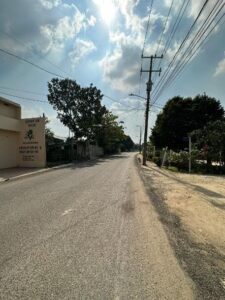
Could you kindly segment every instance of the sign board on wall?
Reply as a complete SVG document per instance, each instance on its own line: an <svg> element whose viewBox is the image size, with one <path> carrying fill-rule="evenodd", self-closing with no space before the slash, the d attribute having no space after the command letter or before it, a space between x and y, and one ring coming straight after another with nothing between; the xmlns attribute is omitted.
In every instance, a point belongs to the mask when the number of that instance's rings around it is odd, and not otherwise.
<svg viewBox="0 0 225 300"><path fill-rule="evenodd" d="M46 158L45 135L45 118L30 118L26 119L21 119L21 129L19 147L19 165L22 167L45 167L46 163Z"/></svg>

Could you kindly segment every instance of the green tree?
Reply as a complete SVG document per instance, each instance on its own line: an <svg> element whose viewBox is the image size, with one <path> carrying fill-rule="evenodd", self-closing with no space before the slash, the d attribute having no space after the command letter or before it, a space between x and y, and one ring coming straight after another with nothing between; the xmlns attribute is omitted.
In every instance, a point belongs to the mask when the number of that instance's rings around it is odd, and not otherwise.
<svg viewBox="0 0 225 300"><path fill-rule="evenodd" d="M48 84L48 99L49 103L53 105L53 107L57 112L57 116L61 122L71 130L74 134L76 139L81 138L86 138L90 140L94 140L96 138L97 124L101 124L103 117L107 111L105 107L101 104L102 96L101 91L91 84L89 87L83 88L74 80L53 78Z"/></svg>
<svg viewBox="0 0 225 300"><path fill-rule="evenodd" d="M158 116L150 138L151 141L155 146L160 148L168 146L171 149L177 151L183 149L187 146L187 142L183 140L193 131L198 129L202 129L208 122L212 122L218 120L224 120L224 110L221 105L219 101L204 94L205 95L197 95L194 99L190 98L183 98L179 96L173 98L168 101L165 106L162 112Z"/></svg>
<svg viewBox="0 0 225 300"><path fill-rule="evenodd" d="M126 135L124 135L124 138L121 143L121 150L124 151L129 151L133 149L134 147L134 143L130 136Z"/></svg>
<svg viewBox="0 0 225 300"><path fill-rule="evenodd" d="M122 126L118 124L117 119L118 117L112 114L111 112L107 112L103 117L101 126L98 127L98 131L97 140L100 146L104 149L105 153L115 153L119 151L121 142L123 141L125 136L124 133L123 128Z"/></svg>
<svg viewBox="0 0 225 300"><path fill-rule="evenodd" d="M219 120L214 122L210 122L202 129L197 130L192 133L192 136L195 143L198 149L202 151L204 157L207 161L208 166L210 166L212 161L222 162L223 166L225 163L225 121L221 121Z"/></svg>

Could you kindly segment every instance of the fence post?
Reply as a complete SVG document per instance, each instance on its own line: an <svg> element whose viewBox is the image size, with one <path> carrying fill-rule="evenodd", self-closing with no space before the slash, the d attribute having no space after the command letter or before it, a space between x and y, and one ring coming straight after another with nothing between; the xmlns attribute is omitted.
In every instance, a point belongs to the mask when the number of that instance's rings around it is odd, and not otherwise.
<svg viewBox="0 0 225 300"><path fill-rule="evenodd" d="M162 162L161 167L163 167L166 159L167 151L168 147L166 147L164 153Z"/></svg>
<svg viewBox="0 0 225 300"><path fill-rule="evenodd" d="M191 136L187 137L189 138L189 173L191 173L191 155L192 149L191 140Z"/></svg>

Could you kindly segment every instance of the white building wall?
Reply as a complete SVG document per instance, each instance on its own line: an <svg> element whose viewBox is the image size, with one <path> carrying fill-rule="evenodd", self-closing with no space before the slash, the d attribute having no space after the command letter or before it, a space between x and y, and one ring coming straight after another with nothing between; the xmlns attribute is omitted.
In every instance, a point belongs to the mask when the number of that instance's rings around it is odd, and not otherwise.
<svg viewBox="0 0 225 300"><path fill-rule="evenodd" d="M0 129L0 169L14 167L18 166L18 151L19 133L3 130Z"/></svg>

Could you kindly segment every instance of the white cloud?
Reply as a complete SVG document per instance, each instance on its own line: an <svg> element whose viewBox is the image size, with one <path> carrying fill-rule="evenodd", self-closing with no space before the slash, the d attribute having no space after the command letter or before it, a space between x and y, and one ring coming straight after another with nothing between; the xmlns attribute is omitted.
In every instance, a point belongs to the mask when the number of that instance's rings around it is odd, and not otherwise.
<svg viewBox="0 0 225 300"><path fill-rule="evenodd" d="M189 17L196 18L202 7L205 2L205 0L201 0L195 1L197 0L191 0L191 2L189 6L188 15ZM216 4L215 2L217 1L208 1L208 2L205 7L201 15L200 20L204 20L209 14L215 5Z"/></svg>
<svg viewBox="0 0 225 300"><path fill-rule="evenodd" d="M122 91L127 91L131 90L132 91L134 87L138 84L139 68L139 63L138 58L140 55L140 48L134 45L124 45L120 48L116 48L113 52L108 54L104 57L100 63L101 68L102 66L104 80L111 84L114 89Z"/></svg>
<svg viewBox="0 0 225 300"><path fill-rule="evenodd" d="M111 85L114 89L128 93L134 91L138 88L139 82L140 67L141 55L148 18L148 11L146 11L146 16L140 16L135 13L135 9L139 2L136 0L115 0L118 10L123 18L124 24L122 29L111 31L109 33L109 39L112 46L111 50L103 58L100 62L100 65L103 71L103 79ZM164 22L165 18L164 16L160 15L153 10L151 15L148 38L154 30L156 22ZM145 48L145 54L155 54L156 48L156 41L152 41L150 46L148 43ZM160 44L159 50L163 47Z"/></svg>
<svg viewBox="0 0 225 300"><path fill-rule="evenodd" d="M96 47L92 41L88 40L76 39L73 50L69 53L69 56L74 67L83 57L84 57L88 55L95 50L96 50Z"/></svg>
<svg viewBox="0 0 225 300"><path fill-rule="evenodd" d="M41 44L42 50L43 53L47 53L51 49L59 49L63 47L66 41L74 38L83 30L91 26L95 26L96 20L92 15L89 19L84 13L81 13L73 4L73 8L76 10L72 16L65 16L58 20L56 25L51 24L47 24L40 27L40 30L43 40Z"/></svg>
<svg viewBox="0 0 225 300"><path fill-rule="evenodd" d="M103 71L103 76L104 80L110 84L114 89L126 92L127 93L134 91L139 86L140 62L141 54L143 43L144 33L143 31L135 32L131 32L130 34L126 34L123 32L118 31L116 32L110 32L110 40L114 47L112 51L106 54L104 58L100 61L100 65ZM156 43L152 43L152 44L145 47L145 52L150 54L155 53L156 49Z"/></svg>
<svg viewBox="0 0 225 300"><path fill-rule="evenodd" d="M55 25L49 24L42 26L41 27L41 32L46 36L51 37L53 41L62 42L66 40L70 39L76 36L81 30L81 29L86 27L86 16L79 11L76 11L73 16L66 16L58 20L57 24Z"/></svg>
<svg viewBox="0 0 225 300"><path fill-rule="evenodd" d="M93 27L94 25L95 27L96 22L96 18L92 15L91 16L88 20L88 25Z"/></svg>
<svg viewBox="0 0 225 300"><path fill-rule="evenodd" d="M225 58L223 58L218 64L214 73L214 76L218 76L222 74L225 74Z"/></svg>
<svg viewBox="0 0 225 300"><path fill-rule="evenodd" d="M21 107L22 105L22 118L33 118L42 116L45 111L45 108L38 104L34 103L31 107L27 105L22 104Z"/></svg>
<svg viewBox="0 0 225 300"><path fill-rule="evenodd" d="M43 6L47 9L51 9L58 6L62 4L62 1L60 0L39 0Z"/></svg>

